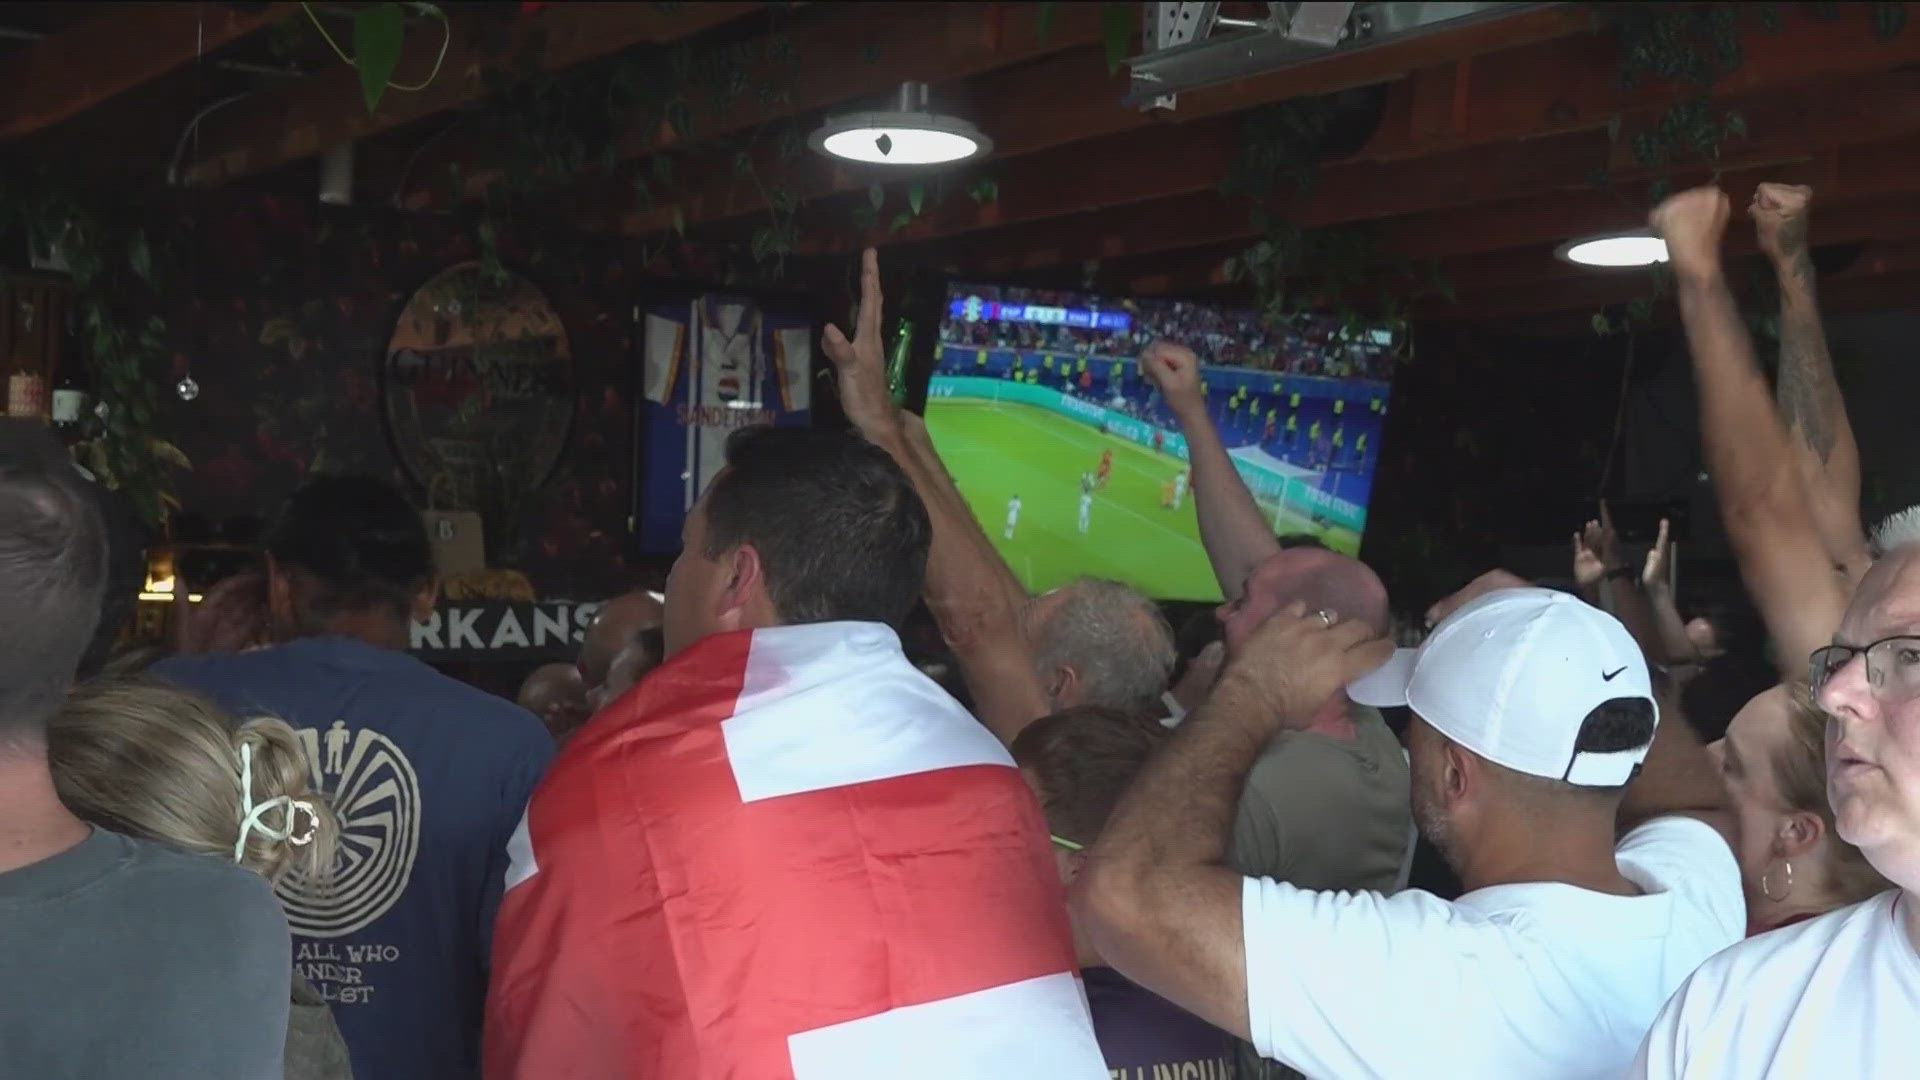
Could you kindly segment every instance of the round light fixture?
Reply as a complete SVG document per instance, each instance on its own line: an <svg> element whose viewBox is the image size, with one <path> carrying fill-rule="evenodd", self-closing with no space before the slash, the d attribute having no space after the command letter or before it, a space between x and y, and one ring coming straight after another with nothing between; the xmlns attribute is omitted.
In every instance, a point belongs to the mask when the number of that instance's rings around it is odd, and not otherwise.
<svg viewBox="0 0 1920 1080"><path fill-rule="evenodd" d="M1556 254L1560 259L1579 265L1601 268L1633 268L1667 262L1668 256L1665 241L1644 229L1607 234L1568 242L1557 249Z"/></svg>
<svg viewBox="0 0 1920 1080"><path fill-rule="evenodd" d="M903 166L925 166L954 163L989 152L992 142L968 121L932 112L927 105L927 86L922 83L904 83L893 110L850 114L830 118L810 136L810 146L825 155L862 163Z"/></svg>

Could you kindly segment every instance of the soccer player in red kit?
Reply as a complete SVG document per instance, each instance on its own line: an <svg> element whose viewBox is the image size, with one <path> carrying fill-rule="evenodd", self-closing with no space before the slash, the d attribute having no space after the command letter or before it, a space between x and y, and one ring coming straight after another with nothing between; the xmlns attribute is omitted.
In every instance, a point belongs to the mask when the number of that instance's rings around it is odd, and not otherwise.
<svg viewBox="0 0 1920 1080"><path fill-rule="evenodd" d="M1110 448L1104 451L1096 473L1097 488L1103 489L1109 480L1113 461L1113 452Z"/></svg>

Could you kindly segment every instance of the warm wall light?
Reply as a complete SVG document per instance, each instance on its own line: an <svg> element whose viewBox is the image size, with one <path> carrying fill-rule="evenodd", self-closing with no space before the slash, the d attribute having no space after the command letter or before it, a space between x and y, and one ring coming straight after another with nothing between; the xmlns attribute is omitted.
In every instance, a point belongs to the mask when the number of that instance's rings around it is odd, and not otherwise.
<svg viewBox="0 0 1920 1080"><path fill-rule="evenodd" d="M1579 265L1602 268L1632 268L1667 262L1668 256L1665 241L1644 230L1607 234L1568 242L1557 249L1556 254L1562 260Z"/></svg>
<svg viewBox="0 0 1920 1080"><path fill-rule="evenodd" d="M908 166L950 164L990 152L992 143L969 121L930 111L926 84L910 82L903 85L894 110L849 114L830 118L809 138L812 148L829 156L863 163Z"/></svg>

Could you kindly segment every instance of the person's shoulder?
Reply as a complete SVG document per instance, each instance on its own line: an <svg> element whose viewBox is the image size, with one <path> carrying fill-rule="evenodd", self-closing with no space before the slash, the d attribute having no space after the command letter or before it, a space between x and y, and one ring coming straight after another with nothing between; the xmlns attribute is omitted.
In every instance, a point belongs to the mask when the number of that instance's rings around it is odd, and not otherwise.
<svg viewBox="0 0 1920 1080"><path fill-rule="evenodd" d="M1737 875L1738 869L1731 847L1719 830L1701 818L1685 814L1669 814L1650 819L1635 826L1620 837L1616 845L1617 858L1637 863L1662 865L1688 864L1703 858L1710 860L1716 870L1731 867Z"/></svg>
<svg viewBox="0 0 1920 1080"><path fill-rule="evenodd" d="M1683 990L1690 1001L1739 1001L1759 979L1775 987L1809 977L1839 944L1851 939L1864 940L1874 937L1881 921L1893 919L1893 898L1898 895L1897 889L1812 919L1749 937L1719 952L1699 966Z"/></svg>
<svg viewBox="0 0 1920 1080"><path fill-rule="evenodd" d="M285 917L268 881L261 875L215 856L184 851L166 845L115 834L128 856L127 871L144 903L165 906L170 916L214 926L286 932Z"/></svg>

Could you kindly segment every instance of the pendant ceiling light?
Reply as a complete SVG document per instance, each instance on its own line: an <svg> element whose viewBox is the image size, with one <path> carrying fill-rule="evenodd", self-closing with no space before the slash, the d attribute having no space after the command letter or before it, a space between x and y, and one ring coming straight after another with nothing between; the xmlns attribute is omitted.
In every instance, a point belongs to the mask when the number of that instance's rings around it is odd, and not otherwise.
<svg viewBox="0 0 1920 1080"><path fill-rule="evenodd" d="M934 112L928 107L928 89L925 83L909 82L902 85L893 110L847 114L830 118L809 138L813 149L829 156L862 163L905 166L947 165L984 154L991 150L991 142L971 122Z"/></svg>
<svg viewBox="0 0 1920 1080"><path fill-rule="evenodd" d="M1626 232L1607 234L1568 242L1558 248L1556 254L1565 261L1584 266L1603 268L1621 268L1640 267L1669 261L1665 241L1645 230L1634 230Z"/></svg>

